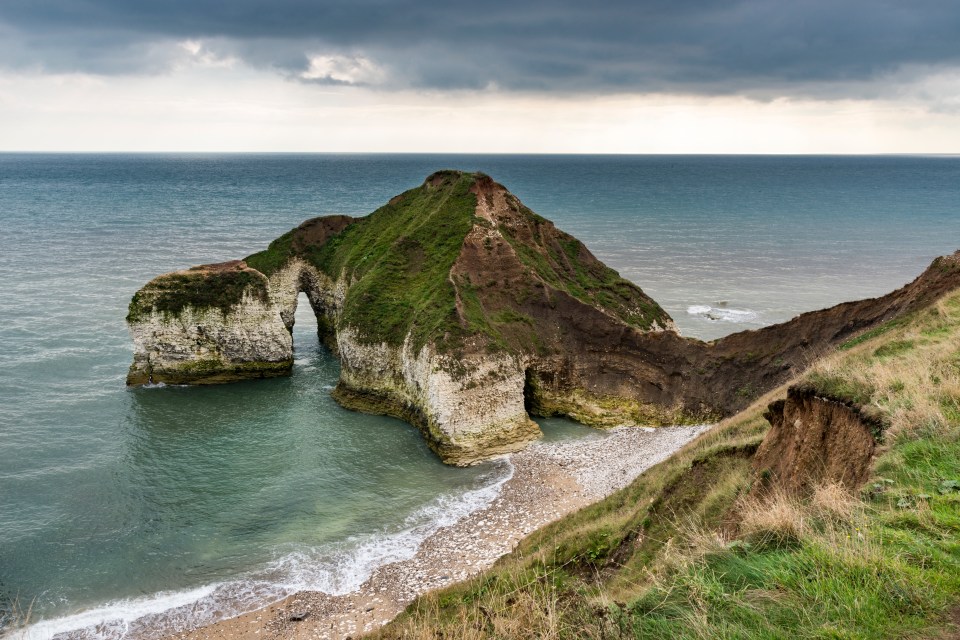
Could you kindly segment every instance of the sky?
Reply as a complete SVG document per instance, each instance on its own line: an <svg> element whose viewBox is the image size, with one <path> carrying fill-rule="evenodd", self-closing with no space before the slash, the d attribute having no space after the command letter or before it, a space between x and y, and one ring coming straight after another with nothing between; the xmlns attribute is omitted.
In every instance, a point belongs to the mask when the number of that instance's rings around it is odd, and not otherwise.
<svg viewBox="0 0 960 640"><path fill-rule="evenodd" d="M0 151L254 151L531 153L960 153L960 3L955 0L483 0L165 0L0 0Z"/></svg>

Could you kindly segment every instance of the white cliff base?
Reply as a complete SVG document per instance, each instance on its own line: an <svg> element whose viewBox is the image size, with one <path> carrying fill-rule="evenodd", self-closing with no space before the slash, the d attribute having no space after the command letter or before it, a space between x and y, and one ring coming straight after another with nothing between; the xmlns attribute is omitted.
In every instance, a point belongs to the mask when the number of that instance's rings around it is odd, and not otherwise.
<svg viewBox="0 0 960 640"><path fill-rule="evenodd" d="M524 406L524 366L518 358L511 356L467 356L457 359L452 356L437 354L429 344L415 354L409 336L401 349L387 344L370 344L359 341L356 331L348 328L337 333L337 343L342 364L341 379L333 395L343 406L356 410L399 417L418 427L432 448L447 463L463 466L497 455L517 451L542 435L538 425L529 418Z"/></svg>
<svg viewBox="0 0 960 640"><path fill-rule="evenodd" d="M129 325L134 344L134 360L127 377L127 384L165 383L170 384L214 384L250 378L268 377L287 374L292 366L292 336L281 320L275 305L245 294L242 301L227 313L215 308L196 310L189 306L176 315L153 311L147 316Z"/></svg>

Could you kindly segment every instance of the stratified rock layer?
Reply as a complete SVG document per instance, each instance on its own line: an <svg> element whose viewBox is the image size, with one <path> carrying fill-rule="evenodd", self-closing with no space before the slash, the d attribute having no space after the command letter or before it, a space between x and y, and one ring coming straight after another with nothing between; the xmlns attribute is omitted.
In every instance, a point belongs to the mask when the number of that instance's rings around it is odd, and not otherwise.
<svg viewBox="0 0 960 640"><path fill-rule="evenodd" d="M960 284L957 255L941 259L915 282L888 296L805 314L783 324L706 343L680 337L670 317L641 290L598 261L584 245L526 207L506 189L485 175L443 170L363 219L333 216L309 220L243 261L201 267L156 278L135 295L128 318L136 350L128 382L209 383L287 373L292 361L291 331L298 294L305 291L318 318L321 339L341 357L341 378L333 395L347 408L396 416L415 424L446 463L465 464L522 447L541 433L529 415L565 415L594 426L679 424L728 415L803 368L812 354L867 328L928 303Z"/></svg>

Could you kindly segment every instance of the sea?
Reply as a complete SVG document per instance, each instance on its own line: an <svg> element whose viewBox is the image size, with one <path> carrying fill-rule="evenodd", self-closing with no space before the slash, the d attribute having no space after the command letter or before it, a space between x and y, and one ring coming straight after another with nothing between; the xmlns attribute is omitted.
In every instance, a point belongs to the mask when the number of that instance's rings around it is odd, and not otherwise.
<svg viewBox="0 0 960 640"><path fill-rule="evenodd" d="M490 502L513 470L505 460L459 470L442 465L413 428L401 421L343 411L329 396L338 378L338 362L319 345L308 304L299 304L294 331L295 363L291 377L207 388L159 387L127 389L123 380L133 352L123 317L133 292L157 274L194 265L244 257L309 217L331 214L365 215L439 168L485 171L661 303L685 335L706 340L787 320L802 312L886 293L915 278L936 256L960 249L960 156L681 156L210 154L0 154L0 628L24 637L148 637L252 609L300 589L348 593L382 563L410 557L429 533ZM593 431L569 421L543 420L546 439L597 437Z"/></svg>

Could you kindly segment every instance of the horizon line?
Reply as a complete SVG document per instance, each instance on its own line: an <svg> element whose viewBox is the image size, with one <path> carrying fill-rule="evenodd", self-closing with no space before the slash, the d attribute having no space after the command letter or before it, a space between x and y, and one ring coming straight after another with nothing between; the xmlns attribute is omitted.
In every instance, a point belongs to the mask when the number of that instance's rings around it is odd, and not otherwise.
<svg viewBox="0 0 960 640"><path fill-rule="evenodd" d="M657 156L667 157L686 156L716 157L721 156L766 157L881 157L885 156L940 157L949 157L960 156L960 152L824 152L770 152L766 153L748 152L578 152L474 151L346 151L234 150L6 150L0 149L0 155L135 155L328 155L410 155L517 156L608 156L626 157Z"/></svg>

